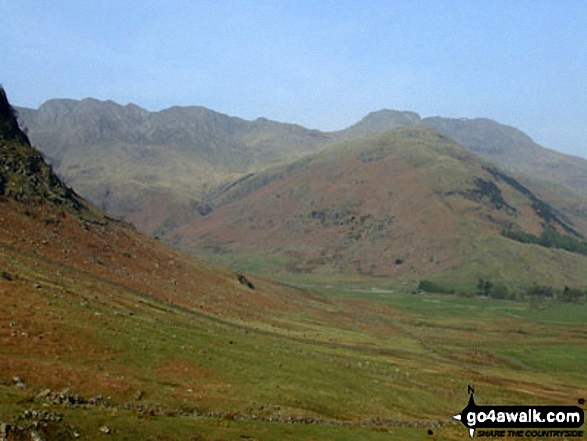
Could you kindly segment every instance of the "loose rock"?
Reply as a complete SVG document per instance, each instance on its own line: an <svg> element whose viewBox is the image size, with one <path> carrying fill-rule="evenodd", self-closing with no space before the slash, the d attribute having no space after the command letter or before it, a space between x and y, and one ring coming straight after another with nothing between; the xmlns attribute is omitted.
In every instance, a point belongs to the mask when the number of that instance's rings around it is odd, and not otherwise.
<svg viewBox="0 0 587 441"><path fill-rule="evenodd" d="M100 430L102 433L109 434L111 433L111 429L104 425L100 427Z"/></svg>
<svg viewBox="0 0 587 441"><path fill-rule="evenodd" d="M34 441L46 441L46 439L36 431L32 431L31 434L31 440Z"/></svg>
<svg viewBox="0 0 587 441"><path fill-rule="evenodd" d="M13 382L15 383L15 387L22 389L24 389L26 388L26 384L20 377L16 376L14 377L13 378Z"/></svg>
<svg viewBox="0 0 587 441"><path fill-rule="evenodd" d="M0 423L0 440L4 440L7 439L10 431L10 425L6 423Z"/></svg>

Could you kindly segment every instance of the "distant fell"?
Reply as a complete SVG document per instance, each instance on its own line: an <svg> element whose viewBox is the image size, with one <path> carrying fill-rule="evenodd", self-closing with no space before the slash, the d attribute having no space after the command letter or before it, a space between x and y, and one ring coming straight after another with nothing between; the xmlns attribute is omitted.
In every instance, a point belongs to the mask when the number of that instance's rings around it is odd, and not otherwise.
<svg viewBox="0 0 587 441"><path fill-rule="evenodd" d="M336 133L341 139L350 139L369 134L374 134L404 126L422 125L432 128L456 141L464 147L503 168L526 175L527 178L553 182L571 189L576 194L583 197L587 194L587 160L557 152L543 147L534 142L528 135L516 128L502 124L487 118L452 118L434 117L422 118L415 112L400 112L384 109L368 115L355 125Z"/></svg>
<svg viewBox="0 0 587 441"><path fill-rule="evenodd" d="M173 107L156 112L150 112L133 104L123 106L112 102L87 98L79 101L55 99L46 102L37 110L21 109L21 122L43 141L44 149L49 157L59 160L75 147L89 153L101 145L112 149L122 145L151 146L165 146L168 150L188 152L211 164L239 170L247 169L256 163L266 164L288 159L299 150L313 150L313 146L327 135L292 124L280 123L261 118L251 122L197 106Z"/></svg>
<svg viewBox="0 0 587 441"><path fill-rule="evenodd" d="M284 124L260 118L254 121L247 121L200 107L174 107L157 112L149 112L133 104L124 106L108 101L85 99L80 101L55 99L46 102L37 110L19 108L21 124L28 128L31 138L43 151L60 176L96 205L117 217L132 222L143 231L158 236L169 229L207 212L206 195L211 189L273 164L281 164L297 158L304 153L315 151L329 139L328 135L291 124Z"/></svg>
<svg viewBox="0 0 587 441"><path fill-rule="evenodd" d="M421 122L421 118L417 113L408 111L400 111L385 109L368 114L358 122L339 132L332 133L339 138L348 139L359 138L364 136L383 132L405 126L419 125Z"/></svg>
<svg viewBox="0 0 587 441"><path fill-rule="evenodd" d="M131 222L142 231L154 236L161 236L191 221L205 216L217 207L219 193L225 201L226 190L270 168L293 162L339 141L357 139L402 127L426 126L435 130L533 187L536 193L561 209L587 219L587 161L543 148L521 131L488 119L422 118L415 112L384 110L373 112L352 126L336 132L322 132L262 118L249 121L197 106L175 107L152 113L133 104L125 105L88 98L83 100L54 99L46 102L38 110L19 108L20 123L29 129L28 134L62 178L87 199L116 217Z"/></svg>
<svg viewBox="0 0 587 441"><path fill-rule="evenodd" d="M260 272L335 276L350 275L412 281L424 278L448 279L471 284L479 278L492 278L514 283L548 282L586 284L584 270L587 256L560 248L539 246L537 238L541 236L569 242L581 247L587 232L587 223L582 219L560 211L523 184L435 130L420 126L401 128L363 138L343 141L292 163L249 176L217 195L213 202L216 208L204 217L172 230L165 239L179 248L216 261L242 268L253 268Z"/></svg>

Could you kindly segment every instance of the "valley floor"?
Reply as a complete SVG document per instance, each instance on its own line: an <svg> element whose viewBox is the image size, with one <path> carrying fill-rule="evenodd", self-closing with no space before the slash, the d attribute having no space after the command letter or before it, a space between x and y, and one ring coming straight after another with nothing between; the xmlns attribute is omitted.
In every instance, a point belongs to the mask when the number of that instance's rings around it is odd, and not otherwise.
<svg viewBox="0 0 587 441"><path fill-rule="evenodd" d="M468 402L467 385L475 386L477 404L574 405L587 395L587 325L587 306L549 303L540 307L529 303L436 295L414 295L387 287L333 286L312 288L318 292L307 307L263 317L212 314L172 304L101 278L80 274L79 270L5 246L0 247L0 263L5 270L0 282L0 418L18 440L18 427L43 434L49 439L163 439L215 440L238 439L278 440L287 439L344 440L465 439L467 429L451 419Z"/></svg>

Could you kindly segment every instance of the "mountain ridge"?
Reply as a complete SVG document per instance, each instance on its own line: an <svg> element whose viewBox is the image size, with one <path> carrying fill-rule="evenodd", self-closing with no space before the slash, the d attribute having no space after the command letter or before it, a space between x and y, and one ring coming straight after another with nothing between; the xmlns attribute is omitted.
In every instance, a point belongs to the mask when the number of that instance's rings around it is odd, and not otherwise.
<svg viewBox="0 0 587 441"><path fill-rule="evenodd" d="M584 258L569 252L520 243L497 234L483 236L472 251L468 276L497 274L517 259L524 261L520 279L527 276L526 266L545 280L549 273L561 273L548 281L562 296L544 303L538 293L529 301L520 299L526 291L522 285L499 291L512 301L474 296L475 287L467 287L471 298L417 292L418 280L384 277L375 280L331 278L337 284L314 292L212 266L139 233L129 224L104 217L104 222L89 222L46 195L42 186L51 184L42 159L11 120L5 137L0 117L0 173L10 170L9 183L35 176L42 188L31 187L31 198L19 199L13 192L0 195L0 399L0 438L15 439L220 439L365 439L463 439L463 428L446 422L448 416L462 405L461 391L470 383L492 392L494 399L512 405L530 398L539 403L563 405L584 385L585 338L576 328L585 322L585 309L567 301L584 301L583 290L562 288L561 281L586 286ZM314 258L341 263L345 243L384 244L388 233L401 239L411 223L428 226L410 236L414 248L434 251L434 257L410 250L405 243L388 243L390 250L374 247L368 260L356 252L349 264L368 273L378 257L394 268L425 265L452 268L447 255L437 254L445 231L455 232L465 218L451 213L464 210L486 224L515 218L517 209L526 232L545 221L530 204L529 193L505 176L484 168L485 162L447 137L427 127L406 127L357 140L350 140L271 170L273 179L265 181L261 171L227 189L228 193L257 179L260 188L201 217L233 213L236 202L244 210L237 220L245 230L261 221L270 234L261 236L277 243L305 233L303 221L315 224L314 239L329 238L339 246ZM278 221L253 215L253 211L302 213L286 226L291 235L276 234ZM273 269L286 264L299 273L321 262L295 262L291 253L272 258ZM467 223L466 239L486 229ZM3 154L14 147L22 162ZM316 183L323 192L307 192Z"/></svg>
<svg viewBox="0 0 587 441"><path fill-rule="evenodd" d="M552 202L580 214L587 205L587 161L552 151L539 146L520 130L484 118L464 119L433 117L423 118L415 112L387 110L372 112L354 125L336 132L323 132L261 118L249 121L197 106L184 107L176 106L156 112L150 112L133 104L124 105L89 98L82 100L50 100L37 109L20 109L21 122L29 128L29 135L42 150L60 175L93 203L117 217L133 223L141 230L152 235L162 235L183 223L200 217L214 207L213 198L223 189L269 167L288 163L343 139L355 139L395 128L418 125L431 127L509 172L518 173L525 183L530 183Z"/></svg>

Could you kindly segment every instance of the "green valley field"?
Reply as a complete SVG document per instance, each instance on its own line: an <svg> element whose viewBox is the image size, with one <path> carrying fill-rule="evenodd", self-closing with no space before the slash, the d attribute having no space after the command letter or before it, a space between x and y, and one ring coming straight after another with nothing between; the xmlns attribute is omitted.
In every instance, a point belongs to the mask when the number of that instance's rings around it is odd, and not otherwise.
<svg viewBox="0 0 587 441"><path fill-rule="evenodd" d="M569 212L550 204L516 179L488 165L446 137L426 128L402 128L360 141L349 141L291 164L249 176L222 190L218 207L194 206L202 217L166 238L214 260L218 266L185 254L101 212L64 184L17 125L16 115L0 87L0 439L16 440L320 440L459 440L468 438L466 427L451 418L467 405L471 386L478 405L581 405L587 395L587 316L585 219L580 204Z"/></svg>
<svg viewBox="0 0 587 441"><path fill-rule="evenodd" d="M35 265L35 258L3 246L0 250L0 263L6 268L32 268L10 280L0 279L2 304L1 333L0 421L12 421L23 426L45 421L52 439L71 439L76 432L83 439L174 439L219 440L246 439L271 440L293 439L346 440L465 439L467 430L449 417L461 411L467 400L467 385L474 385L478 404L576 405L578 399L587 395L585 367L587 363L587 307L549 302L539 306L528 302L409 293L397 286L316 286L306 305L286 308L265 319L246 317L243 312L214 315L160 301L156 298L46 260ZM50 279L55 271L62 275L58 282ZM58 415L63 421L48 421ZM267 282L254 279L261 287Z"/></svg>

